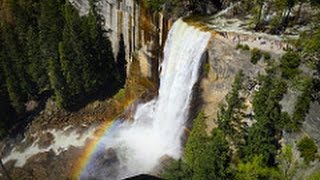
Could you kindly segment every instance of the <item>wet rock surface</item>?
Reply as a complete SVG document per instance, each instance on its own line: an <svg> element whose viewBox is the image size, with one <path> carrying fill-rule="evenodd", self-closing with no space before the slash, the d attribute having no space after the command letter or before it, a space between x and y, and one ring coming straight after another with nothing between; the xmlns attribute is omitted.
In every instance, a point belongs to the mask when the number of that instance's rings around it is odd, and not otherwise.
<svg viewBox="0 0 320 180"><path fill-rule="evenodd" d="M35 179L39 180L48 179L67 179L71 177L70 174L75 165L73 162L75 162L82 152L82 150L77 148L71 147L69 150L62 153L58 156L52 151L41 153L34 156L30 158L27 162L28 166L20 167L14 167L12 164L10 169L8 168L9 173L12 177L12 179ZM8 164L7 167L10 167Z"/></svg>
<svg viewBox="0 0 320 180"><path fill-rule="evenodd" d="M17 135L14 139L8 138L0 142L0 149L2 156L2 160L6 161L5 166L12 179L66 179L72 177L72 172L83 152L83 146L78 147L68 146L68 143L75 144L81 137L85 141L87 132L91 127L95 127L98 122L103 120L106 112L108 101L99 102L91 104L77 112L70 113L56 108L55 103L49 99L44 110L40 112L28 126L23 134ZM17 156L18 159L24 157L24 154L20 157L19 153L22 153L26 151L30 153L28 154L37 153L30 157L26 157L26 163L21 167L17 165L17 160L6 160L6 158L12 153L17 153L11 157ZM59 145L55 145L59 140L60 144ZM63 139L58 139L58 135ZM61 144L64 139L66 142ZM3 174L1 169L0 173ZM56 149L56 152L52 149Z"/></svg>
<svg viewBox="0 0 320 180"><path fill-rule="evenodd" d="M95 161L91 161L91 164L88 168L86 177L96 179L117 179L117 175L119 174L120 167L120 163L118 157L118 156L115 150L111 148L110 148L105 151L106 152L101 152L95 155L94 160ZM98 168L99 170L99 172L94 171ZM91 166L93 167L95 168L91 168Z"/></svg>
<svg viewBox="0 0 320 180"><path fill-rule="evenodd" d="M42 136L41 134L42 139L41 137L38 143L40 148L47 148L52 144L54 140L54 136L49 132L44 133Z"/></svg>
<svg viewBox="0 0 320 180"><path fill-rule="evenodd" d="M164 167L167 167L171 164L174 159L171 157L167 155L163 155L165 156L161 157L159 161L160 161L159 165L155 167L151 173L149 173L155 176L161 176L161 175L164 171Z"/></svg>

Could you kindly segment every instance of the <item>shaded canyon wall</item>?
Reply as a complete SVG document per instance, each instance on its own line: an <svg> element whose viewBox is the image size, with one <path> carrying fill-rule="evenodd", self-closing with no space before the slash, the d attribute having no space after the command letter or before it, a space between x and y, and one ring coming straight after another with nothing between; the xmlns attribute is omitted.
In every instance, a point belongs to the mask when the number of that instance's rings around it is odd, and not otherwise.
<svg viewBox="0 0 320 180"><path fill-rule="evenodd" d="M152 13L148 11L142 1L132 0L103 0L97 4L105 21L104 26L112 43L114 54L116 56L119 50L119 41L122 34L125 45L126 59L128 63L128 70L134 58L139 59L141 72L144 77L157 78L157 70L159 59L161 57L162 51L166 37L172 23L171 20L165 19L161 13ZM79 11L80 15L84 15L88 13L90 7L89 6L88 0L69 0Z"/></svg>

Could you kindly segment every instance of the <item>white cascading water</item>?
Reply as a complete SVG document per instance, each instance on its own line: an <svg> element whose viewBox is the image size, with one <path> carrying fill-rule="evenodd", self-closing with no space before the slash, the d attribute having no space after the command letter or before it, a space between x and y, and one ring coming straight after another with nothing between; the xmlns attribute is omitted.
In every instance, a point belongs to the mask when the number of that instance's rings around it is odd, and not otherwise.
<svg viewBox="0 0 320 180"><path fill-rule="evenodd" d="M160 79L160 87L158 97L147 103L139 105L134 116L134 122L126 122L120 123L110 132L103 145L104 151L112 149L116 154L118 163L117 166L116 175L109 176L110 171L106 170L99 173L96 171L101 171L101 167L91 167L98 163L91 162L92 166L87 169L87 172L82 174L82 180L92 176L97 176L109 179L118 179L138 174L151 172L159 163L161 157L168 156L175 158L179 158L182 144L181 137L188 115L192 94L192 90L194 85L198 79L201 62L201 58L208 44L211 34L207 32L203 32L193 27L189 26L181 20L177 20L170 31L166 43L164 51L164 60L162 64ZM113 168L112 173L116 173Z"/></svg>

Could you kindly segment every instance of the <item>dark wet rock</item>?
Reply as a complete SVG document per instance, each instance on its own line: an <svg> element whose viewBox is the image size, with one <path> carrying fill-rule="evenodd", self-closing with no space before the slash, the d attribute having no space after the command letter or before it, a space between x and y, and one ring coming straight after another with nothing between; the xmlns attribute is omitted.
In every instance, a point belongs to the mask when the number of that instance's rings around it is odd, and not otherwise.
<svg viewBox="0 0 320 180"><path fill-rule="evenodd" d="M137 107L139 104L139 102L137 101L135 102L128 107L125 111L119 118L122 119L133 120L133 117L137 108Z"/></svg>
<svg viewBox="0 0 320 180"><path fill-rule="evenodd" d="M78 158L83 152L83 150L79 148L71 147L67 150L57 155L52 151L44 152L33 156L27 160L27 164L23 167L14 167L14 161L10 161L6 163L6 167L10 174L12 179L35 180L45 180L43 179L49 180L72 179L72 171L77 164Z"/></svg>
<svg viewBox="0 0 320 180"><path fill-rule="evenodd" d="M89 167L87 167L86 172L87 173L85 179L117 179L117 177L119 173L120 167L120 163L117 154L115 150L111 148L110 148L104 152L101 152L97 153L91 162Z"/></svg>
<svg viewBox="0 0 320 180"><path fill-rule="evenodd" d="M164 167L168 167L172 162L174 160L171 156L167 155L165 155L161 157L159 161L159 165L158 165L154 168L150 174L157 176L160 176L164 171Z"/></svg>
<svg viewBox="0 0 320 180"><path fill-rule="evenodd" d="M39 147L40 148L44 149L49 147L54 141L54 136L49 132L44 133L42 134L38 143Z"/></svg>
<svg viewBox="0 0 320 180"><path fill-rule="evenodd" d="M119 163L119 161L115 150L111 148L109 148L106 153L103 157L104 161L103 159L103 164L106 165L107 168L110 164L111 165Z"/></svg>
<svg viewBox="0 0 320 180"><path fill-rule="evenodd" d="M13 169L16 162L16 160L11 160L5 163L5 168L6 166L7 170Z"/></svg>

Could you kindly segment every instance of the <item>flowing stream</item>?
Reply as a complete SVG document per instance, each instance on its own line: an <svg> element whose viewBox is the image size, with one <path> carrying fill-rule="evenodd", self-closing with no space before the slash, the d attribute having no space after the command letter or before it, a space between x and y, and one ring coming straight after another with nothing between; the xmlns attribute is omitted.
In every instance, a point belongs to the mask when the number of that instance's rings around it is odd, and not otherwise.
<svg viewBox="0 0 320 180"><path fill-rule="evenodd" d="M170 31L166 43L164 50L164 59L161 68L159 95L152 100L144 104L138 106L134 116L134 121L132 122L118 120L104 137L102 143L100 143L98 149L86 168L81 175L81 179L95 178L100 179L119 179L138 174L151 172L159 163L161 158L165 156L176 158L180 157L182 149L181 137L188 118L188 114L192 97L192 90L199 77L202 56L210 40L211 34L207 32L203 32L187 24L181 20L177 20Z"/></svg>

